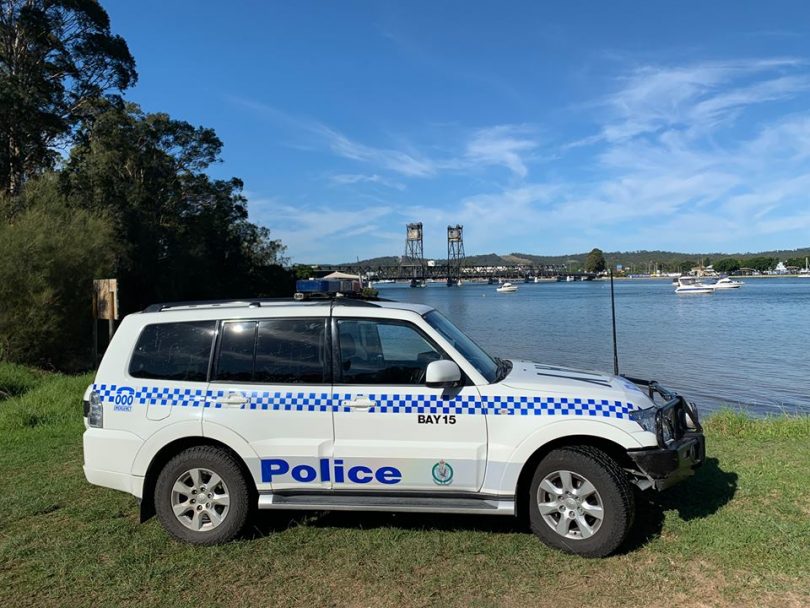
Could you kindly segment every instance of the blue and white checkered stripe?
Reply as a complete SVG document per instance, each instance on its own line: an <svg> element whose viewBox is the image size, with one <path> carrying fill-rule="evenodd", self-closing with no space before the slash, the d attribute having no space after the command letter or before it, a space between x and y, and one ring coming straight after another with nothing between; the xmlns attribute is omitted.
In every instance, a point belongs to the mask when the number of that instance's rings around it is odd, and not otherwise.
<svg viewBox="0 0 810 608"><path fill-rule="evenodd" d="M279 392L238 391L250 400L242 409L258 410L289 411L325 412L331 411L332 400L329 393ZM208 393L209 398L206 407L212 406L217 409L222 407L221 400L231 391L215 390Z"/></svg>
<svg viewBox="0 0 810 608"><path fill-rule="evenodd" d="M384 394L369 393L364 396L378 404L368 409L368 413L442 414L469 415L484 414L533 416L540 415L564 415L606 417L625 419L634 407L632 403L615 400L540 396L495 396L459 395L447 398L437 394L408 394L404 393ZM133 404L159 406L202 407L222 408L222 398L231 391L145 386L139 387L99 384L92 386L104 402L111 402L120 394L133 395ZM354 398L357 393L239 391L250 400L241 409L273 411L324 412L349 412L353 409L342 404Z"/></svg>
<svg viewBox="0 0 810 608"><path fill-rule="evenodd" d="M447 414L556 415L600 416L605 417L626 418L628 413L634 408L632 404L619 401L558 397L536 396L491 396L459 395L453 398L443 398L438 395L405 395L367 394L369 399L378 403L370 412L387 413ZM342 399L349 400L352 395L334 395ZM340 410L348 411L352 408L337 406Z"/></svg>
<svg viewBox="0 0 810 608"><path fill-rule="evenodd" d="M200 388L175 388L147 386L139 387L134 387L111 384L94 384L93 388L99 395L102 402L113 402L117 395L132 395L134 404L146 405L167 406L198 407L205 406L210 392Z"/></svg>

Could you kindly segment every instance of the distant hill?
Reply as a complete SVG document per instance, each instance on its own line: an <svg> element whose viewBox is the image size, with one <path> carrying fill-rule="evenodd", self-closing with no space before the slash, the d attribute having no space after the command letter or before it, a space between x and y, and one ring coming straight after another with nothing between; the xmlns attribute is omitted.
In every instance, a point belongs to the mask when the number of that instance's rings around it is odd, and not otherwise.
<svg viewBox="0 0 810 608"><path fill-rule="evenodd" d="M803 259L810 256L810 246L801 249L737 253L689 253L654 250L649 250L604 252L604 256L609 265L620 264L632 272L644 272L657 266L664 270L674 270L685 264L697 265L701 261L707 265L725 258L736 258L742 262L755 258L772 258L776 260ZM567 265L573 269L580 268L584 265L588 252L551 256L515 252L504 255L493 253L465 256L465 266L538 265ZM403 264L402 256L386 256L339 264L319 264L321 268L353 267L372 268L396 266ZM445 265L446 259L435 259L436 265ZM404 265L408 265L407 258Z"/></svg>
<svg viewBox="0 0 810 608"><path fill-rule="evenodd" d="M606 260L609 264L620 264L627 268L634 267L642 268L648 265L673 266L683 263L691 263L695 265L702 260L707 265L725 258L735 258L741 261L759 257L774 258L782 261L793 258L803 258L810 255L810 247L791 250L778 250L758 252L734 253L689 253L653 250L603 252ZM588 252L567 255L551 256L542 256L520 253L513 253L505 258L527 259L536 264L584 264Z"/></svg>

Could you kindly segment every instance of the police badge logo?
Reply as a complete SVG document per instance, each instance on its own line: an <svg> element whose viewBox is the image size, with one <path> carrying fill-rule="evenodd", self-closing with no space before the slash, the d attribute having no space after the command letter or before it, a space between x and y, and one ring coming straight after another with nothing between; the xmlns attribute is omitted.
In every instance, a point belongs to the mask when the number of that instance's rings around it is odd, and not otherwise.
<svg viewBox="0 0 810 608"><path fill-rule="evenodd" d="M454 473L452 466L448 463L447 463L442 459L433 466L432 471L432 478L437 485L448 485L452 482Z"/></svg>

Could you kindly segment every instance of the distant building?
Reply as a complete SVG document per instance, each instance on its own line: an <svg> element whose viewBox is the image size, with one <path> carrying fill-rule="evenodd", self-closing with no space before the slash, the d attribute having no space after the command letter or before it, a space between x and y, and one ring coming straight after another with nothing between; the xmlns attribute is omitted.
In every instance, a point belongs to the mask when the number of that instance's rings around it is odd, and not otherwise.
<svg viewBox="0 0 810 608"><path fill-rule="evenodd" d="M714 270L712 265L707 266L697 266L692 268L690 272L691 275L700 277L705 276L716 276L719 274Z"/></svg>

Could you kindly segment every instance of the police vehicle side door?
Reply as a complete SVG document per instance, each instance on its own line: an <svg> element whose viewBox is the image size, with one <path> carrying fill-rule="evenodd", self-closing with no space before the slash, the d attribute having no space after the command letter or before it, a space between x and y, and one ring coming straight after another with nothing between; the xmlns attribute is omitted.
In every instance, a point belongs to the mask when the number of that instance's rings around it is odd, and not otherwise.
<svg viewBox="0 0 810 608"><path fill-rule="evenodd" d="M318 473L331 456L333 439L332 416L330 408L331 372L328 319L324 317L288 317L222 321L209 388L209 403L203 419L204 434L212 436L215 424L224 432L235 432L250 444L260 461L247 463L256 480L259 491L299 488L326 490L331 488L330 476Z"/></svg>
<svg viewBox="0 0 810 608"><path fill-rule="evenodd" d="M475 492L482 488L487 452L486 418L479 409L480 400L477 388L470 385L449 389L425 387L425 371L429 362L448 356L425 332L412 322L387 318L352 318L350 310L337 308L333 310L334 373L333 399L335 436L334 463L348 473L343 482L334 484L334 490L415 491L428 493ZM378 470L396 471L395 475L379 475Z"/></svg>

